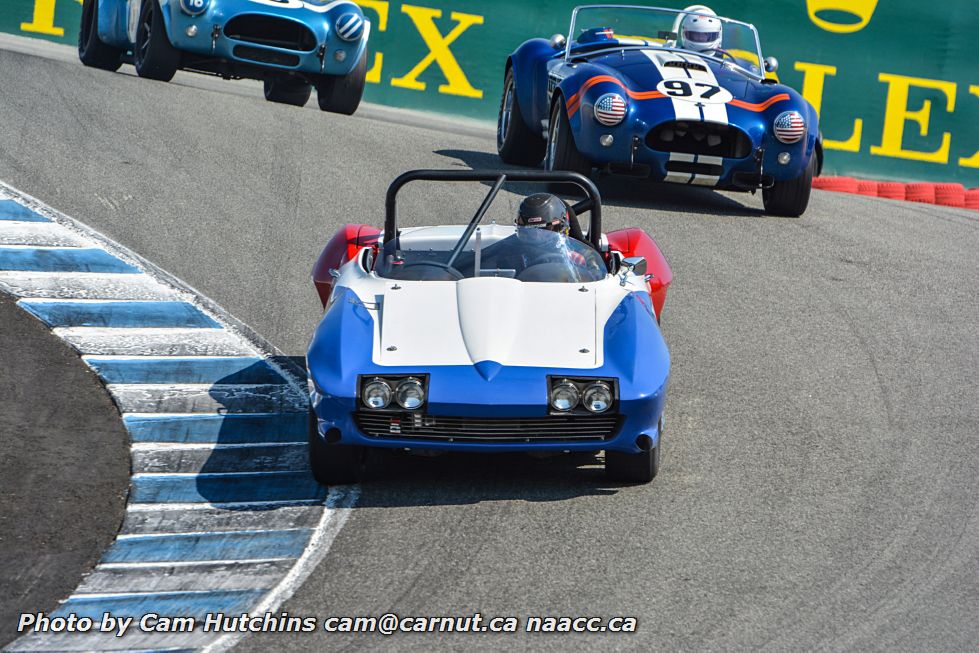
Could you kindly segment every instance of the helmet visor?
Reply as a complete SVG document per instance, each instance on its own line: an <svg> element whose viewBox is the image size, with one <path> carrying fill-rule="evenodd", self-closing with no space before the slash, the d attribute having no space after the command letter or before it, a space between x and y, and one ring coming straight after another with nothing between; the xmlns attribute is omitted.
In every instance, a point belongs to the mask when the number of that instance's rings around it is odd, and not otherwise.
<svg viewBox="0 0 979 653"><path fill-rule="evenodd" d="M684 32L684 39L690 42L697 43L711 43L718 40L720 37L720 32L716 31L708 32L688 30Z"/></svg>

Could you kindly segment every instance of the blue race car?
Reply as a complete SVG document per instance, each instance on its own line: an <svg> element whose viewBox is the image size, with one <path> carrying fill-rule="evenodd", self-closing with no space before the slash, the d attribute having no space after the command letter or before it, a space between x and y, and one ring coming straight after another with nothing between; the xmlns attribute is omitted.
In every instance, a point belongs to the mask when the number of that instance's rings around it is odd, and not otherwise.
<svg viewBox="0 0 979 653"><path fill-rule="evenodd" d="M355 112L363 96L366 74L366 49L371 25L354 1L341 0L83 0L78 47L79 57L85 65L112 71L117 70L124 60L133 62L139 76L168 82L179 68L231 78L263 79L266 99L303 107L315 86L321 110L350 115Z"/></svg>
<svg viewBox="0 0 979 653"><path fill-rule="evenodd" d="M765 76L778 70L775 58L763 59L755 27L719 16L701 4L681 10L611 5L578 6L571 15L570 42L561 35L527 41L508 58L498 124L498 152L506 163L537 166L543 158L546 170L568 170L589 174L594 167L607 174L624 174L661 181L740 191L762 190L765 209L771 214L798 217L807 207L814 175L821 169L822 152L816 111L798 92Z"/></svg>
<svg viewBox="0 0 979 653"><path fill-rule="evenodd" d="M384 231L367 225L346 225L326 245L312 273L325 312L306 354L312 411L310 423L310 465L317 480L325 485L357 481L365 448L484 452L605 452L606 471L613 479L648 483L658 472L670 356L657 322L673 275L653 239L637 228L601 234L601 200L594 184L578 173L522 171L413 171L400 176L388 190ZM442 182L485 182L493 186L467 225L408 228L399 223L397 193L404 185L418 180ZM501 188L506 182L575 184L587 195L573 206L551 194L533 194L522 202L517 224L483 220ZM576 216L589 212L590 230L583 234ZM536 213L548 206L559 214L551 221Z"/></svg>

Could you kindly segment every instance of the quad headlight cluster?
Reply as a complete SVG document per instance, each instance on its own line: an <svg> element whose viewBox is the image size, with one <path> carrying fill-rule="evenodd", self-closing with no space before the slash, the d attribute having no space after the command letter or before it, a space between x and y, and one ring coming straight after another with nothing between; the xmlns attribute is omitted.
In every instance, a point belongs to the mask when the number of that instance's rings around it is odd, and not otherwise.
<svg viewBox="0 0 979 653"><path fill-rule="evenodd" d="M572 379L560 377L549 377L549 406L553 411L561 413L569 413L580 407L591 413L599 414L608 411L614 404L616 400L616 388L613 380L597 379Z"/></svg>
<svg viewBox="0 0 979 653"><path fill-rule="evenodd" d="M388 377L366 376L361 378L360 387L360 398L364 406L373 410L384 410L396 406L406 410L416 410L423 407L427 399L427 376L408 376Z"/></svg>

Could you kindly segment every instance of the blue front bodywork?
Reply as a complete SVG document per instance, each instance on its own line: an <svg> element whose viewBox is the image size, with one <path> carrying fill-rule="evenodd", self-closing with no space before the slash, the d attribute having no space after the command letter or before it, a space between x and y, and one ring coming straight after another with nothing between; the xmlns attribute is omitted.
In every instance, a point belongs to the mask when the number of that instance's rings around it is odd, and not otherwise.
<svg viewBox="0 0 979 653"><path fill-rule="evenodd" d="M567 105L571 129L577 149L597 167L616 172L631 167L648 166L651 179L664 180L672 153L648 146L646 138L658 125L678 119L670 97L649 97L663 78L655 65L636 47L594 53L585 52L566 63L564 50L557 51L544 39L534 39L526 42L511 55L506 64L513 69L517 97L527 128L541 134L549 120L554 103L561 97ZM765 176L774 181L786 181L802 176L819 146L818 115L812 105L792 88L769 80L762 81L707 57L703 57L720 86L731 93L734 100L726 104L727 124L742 131L750 140L750 148L742 157L723 157L717 188L750 189L737 174ZM594 117L593 108L595 101L606 93L618 93L626 100L628 114L618 126L610 127L600 124ZM778 115L788 111L799 111L806 123L806 136L796 144L784 144L774 137L773 124ZM603 135L612 135L614 143L608 147L601 145L598 139ZM788 153L792 160L786 165L778 163L780 153ZM594 78L613 78L595 83ZM580 94L579 102L571 103Z"/></svg>
<svg viewBox="0 0 979 653"><path fill-rule="evenodd" d="M196 68L195 61L202 64L211 61L220 62L231 66L228 70L237 76L257 76L249 73L254 68L309 74L348 75L366 51L369 25L365 18L361 37L353 41L342 40L336 33L336 23L341 16L355 14L363 19L362 11L355 3L344 1L325 4L307 3L297 0L207 0L206 8L200 15L191 16L181 8L180 0L158 0L170 42L178 50L187 54L184 67ZM231 19L245 14L261 17L274 17L301 23L310 29L316 41L315 48L301 51L234 39L225 35L224 28ZM104 43L130 51L134 46L135 22L138 18L138 5L143 0L99 0L98 36ZM245 46L271 53L298 57L298 65L282 65L235 55L235 46ZM197 26L197 34L192 37L186 32L190 26ZM343 61L337 61L336 51L344 51Z"/></svg>
<svg viewBox="0 0 979 653"><path fill-rule="evenodd" d="M669 354L653 314L648 294L632 293L621 302L607 322L604 333L605 348L604 365L590 370L525 367L504 367L487 381L473 365L437 366L422 368L382 367L372 361L374 319L355 294L339 286L314 336L306 358L313 390L311 398L319 423L320 438L328 429L339 429L342 444L397 448L482 451L595 451L608 449L637 454L636 438L643 433L658 444L658 425L664 407L669 369ZM363 409L358 397L358 376L373 375L429 374L429 393L425 414L439 416L494 417L543 417L548 415L547 376L616 378L619 392L618 411L624 420L612 440L576 442L445 442L392 437L369 437L359 431L353 420L353 412Z"/></svg>

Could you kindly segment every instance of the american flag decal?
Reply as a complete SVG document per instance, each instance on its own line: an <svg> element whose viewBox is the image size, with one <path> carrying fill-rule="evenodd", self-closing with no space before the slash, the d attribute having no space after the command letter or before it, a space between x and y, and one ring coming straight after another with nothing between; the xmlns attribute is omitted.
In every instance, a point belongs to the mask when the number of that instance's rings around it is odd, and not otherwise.
<svg viewBox="0 0 979 653"><path fill-rule="evenodd" d="M775 134L778 140L786 144L793 144L799 142L805 134L806 129L804 120L801 114L796 111L787 111L779 115L774 122L774 128Z"/></svg>
<svg viewBox="0 0 979 653"><path fill-rule="evenodd" d="M614 93L610 93L600 97L595 103L594 108L595 118L602 124L608 126L615 126L622 122L626 113L626 105L624 99L619 95Z"/></svg>

